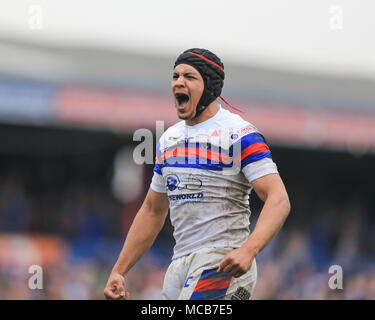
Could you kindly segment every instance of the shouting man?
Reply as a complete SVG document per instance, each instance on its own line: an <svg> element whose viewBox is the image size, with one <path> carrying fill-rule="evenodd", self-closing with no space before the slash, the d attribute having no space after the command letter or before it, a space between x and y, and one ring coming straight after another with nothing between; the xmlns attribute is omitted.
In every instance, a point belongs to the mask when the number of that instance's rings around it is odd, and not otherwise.
<svg viewBox="0 0 375 320"><path fill-rule="evenodd" d="M220 96L224 82L224 65L218 57L209 50L195 48L184 51L177 59L174 65L171 89L175 100L175 108L180 121L164 132L157 146L154 174L148 193L132 224L117 262L113 268L104 292L107 299L128 299L125 277L127 273L152 245L163 225L170 208L170 216L174 231L175 244L173 258L164 278L163 295L164 299L249 299L255 287L257 276L256 256L275 236L282 226L290 211L290 202L286 191L263 135L254 126L237 115L221 107L217 100ZM264 204L255 228L251 234L249 227L249 195L253 188Z"/></svg>

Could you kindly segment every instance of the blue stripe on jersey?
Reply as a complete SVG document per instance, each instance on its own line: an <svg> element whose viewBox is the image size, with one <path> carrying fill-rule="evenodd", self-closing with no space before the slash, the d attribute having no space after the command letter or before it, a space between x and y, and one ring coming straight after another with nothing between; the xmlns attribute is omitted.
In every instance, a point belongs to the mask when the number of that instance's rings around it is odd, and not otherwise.
<svg viewBox="0 0 375 320"><path fill-rule="evenodd" d="M194 292L193 293L191 297L190 300L216 300L222 298L226 295L227 289L227 288L223 289L208 290L204 291Z"/></svg>
<svg viewBox="0 0 375 320"><path fill-rule="evenodd" d="M203 271L199 280L213 279L217 278L221 278L230 277L230 275L226 273L222 272L218 273L217 270L217 268L213 269L207 269Z"/></svg>
<svg viewBox="0 0 375 320"><path fill-rule="evenodd" d="M249 156L244 159L241 163L241 169L245 167L247 165L253 162L266 158L271 158L272 160L271 153L269 152L261 152Z"/></svg>

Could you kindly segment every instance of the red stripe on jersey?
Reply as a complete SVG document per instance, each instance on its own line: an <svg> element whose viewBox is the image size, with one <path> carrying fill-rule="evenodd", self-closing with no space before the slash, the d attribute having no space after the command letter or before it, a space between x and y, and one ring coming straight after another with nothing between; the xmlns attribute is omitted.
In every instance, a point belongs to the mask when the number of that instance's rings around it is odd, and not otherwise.
<svg viewBox="0 0 375 320"><path fill-rule="evenodd" d="M199 280L194 290L194 292L210 290L223 289L225 289L229 287L232 277L226 277L224 278L218 278L202 280Z"/></svg>
<svg viewBox="0 0 375 320"><path fill-rule="evenodd" d="M263 142L259 142L249 146L242 151L241 154L241 161L245 159L247 156L255 154L262 152L268 152L270 151L268 146Z"/></svg>

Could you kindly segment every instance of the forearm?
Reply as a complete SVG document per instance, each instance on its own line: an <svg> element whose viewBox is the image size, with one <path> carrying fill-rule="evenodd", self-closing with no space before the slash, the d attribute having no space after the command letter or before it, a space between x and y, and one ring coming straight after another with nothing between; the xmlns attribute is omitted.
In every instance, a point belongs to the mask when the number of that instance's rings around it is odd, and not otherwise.
<svg viewBox="0 0 375 320"><path fill-rule="evenodd" d="M279 231L284 223L289 213L290 209L290 205L288 197L280 197L276 195L274 196L269 196L266 200L264 204L263 208L259 216L256 226L254 230L247 241L244 245L251 253L255 256L267 246L276 235Z"/></svg>
<svg viewBox="0 0 375 320"><path fill-rule="evenodd" d="M125 242L118 259L112 270L113 272L117 272L123 275L127 273L133 266L148 250L152 245L161 229L165 220L165 215L157 214L142 207L137 214L127 235Z"/></svg>

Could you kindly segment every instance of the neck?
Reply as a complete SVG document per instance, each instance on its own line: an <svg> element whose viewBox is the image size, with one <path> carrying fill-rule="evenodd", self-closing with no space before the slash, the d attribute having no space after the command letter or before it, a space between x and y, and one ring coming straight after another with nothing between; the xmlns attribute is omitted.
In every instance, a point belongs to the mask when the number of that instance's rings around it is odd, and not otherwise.
<svg viewBox="0 0 375 320"><path fill-rule="evenodd" d="M214 116L218 112L220 108L216 100L213 101L213 102L209 104L209 106L197 117L193 119L185 120L185 124L189 126L193 126L197 124L205 121L209 119Z"/></svg>

